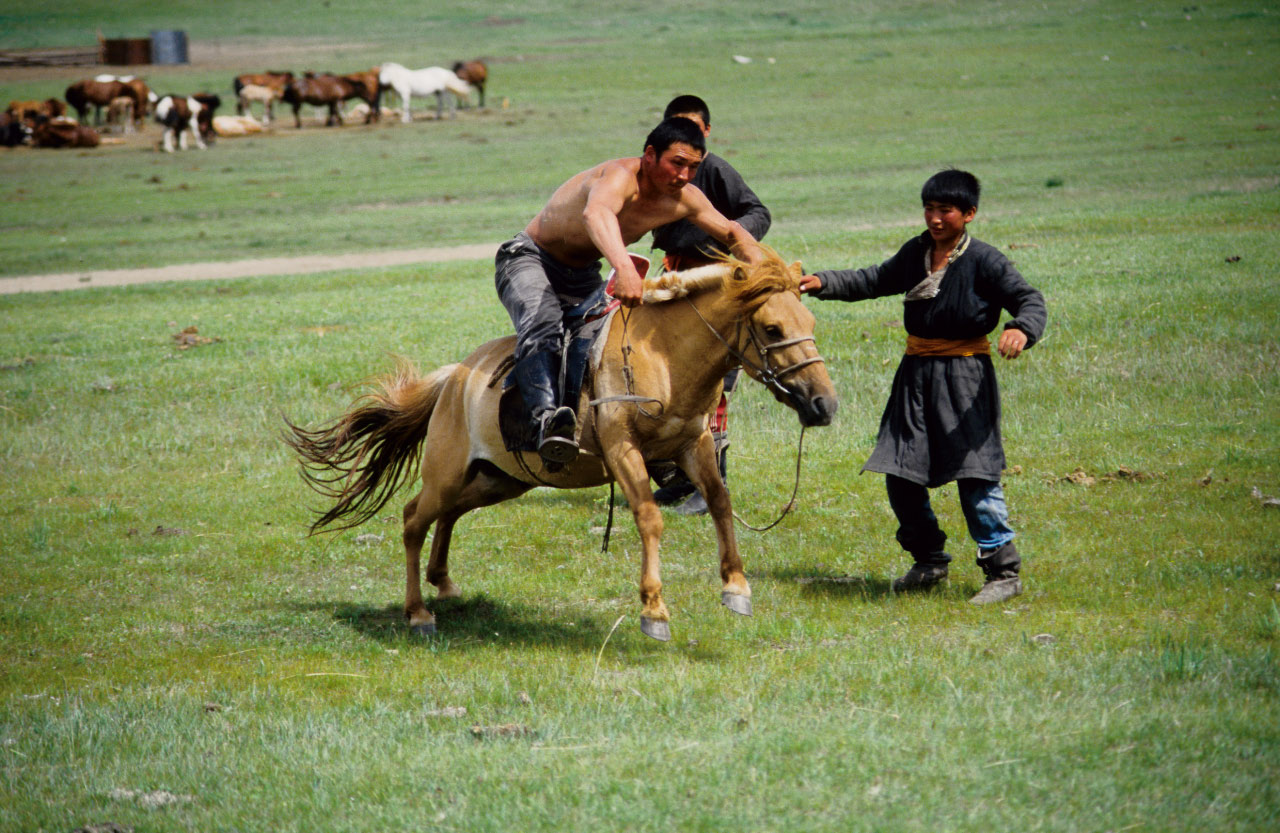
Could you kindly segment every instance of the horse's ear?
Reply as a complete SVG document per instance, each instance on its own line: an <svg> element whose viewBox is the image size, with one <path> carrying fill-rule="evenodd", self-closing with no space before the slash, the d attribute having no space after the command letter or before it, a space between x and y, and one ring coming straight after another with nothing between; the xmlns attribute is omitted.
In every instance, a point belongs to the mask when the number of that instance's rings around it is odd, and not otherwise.
<svg viewBox="0 0 1280 833"><path fill-rule="evenodd" d="M734 262L730 275L730 279L734 282L739 283L746 281L748 277L748 265L742 262Z"/></svg>
<svg viewBox="0 0 1280 833"><path fill-rule="evenodd" d="M797 260L792 263L788 268L789 273L798 280L802 277L804 273L801 261Z"/></svg>

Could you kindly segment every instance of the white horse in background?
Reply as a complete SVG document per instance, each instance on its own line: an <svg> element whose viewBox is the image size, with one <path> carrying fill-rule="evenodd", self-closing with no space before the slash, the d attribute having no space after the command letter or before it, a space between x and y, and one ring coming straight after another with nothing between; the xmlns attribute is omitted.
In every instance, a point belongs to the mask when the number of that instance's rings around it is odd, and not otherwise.
<svg viewBox="0 0 1280 833"><path fill-rule="evenodd" d="M458 99L470 100L471 86L452 71L442 67L432 67L416 70L409 70L400 64L390 62L381 64L379 76L380 86L394 90L402 100L401 122L411 123L410 102L411 95L423 97L434 94L437 102L436 119L442 118L443 104L446 91L453 94L450 100L450 116L455 118Z"/></svg>

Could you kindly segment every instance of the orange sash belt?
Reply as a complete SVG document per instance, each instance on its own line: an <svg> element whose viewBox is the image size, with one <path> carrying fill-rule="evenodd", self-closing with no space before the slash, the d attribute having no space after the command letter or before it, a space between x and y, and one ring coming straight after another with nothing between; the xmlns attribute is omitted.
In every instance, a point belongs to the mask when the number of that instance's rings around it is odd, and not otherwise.
<svg viewBox="0 0 1280 833"><path fill-rule="evenodd" d="M968 339L936 339L924 338L908 334L907 339L906 354L914 356L941 357L949 357L983 355L990 355L990 343L988 337L984 335Z"/></svg>

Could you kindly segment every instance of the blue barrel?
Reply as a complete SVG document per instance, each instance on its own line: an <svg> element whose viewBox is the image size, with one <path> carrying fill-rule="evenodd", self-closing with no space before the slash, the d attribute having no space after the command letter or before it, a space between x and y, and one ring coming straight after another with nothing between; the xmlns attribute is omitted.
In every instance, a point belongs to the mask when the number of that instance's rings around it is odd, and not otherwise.
<svg viewBox="0 0 1280 833"><path fill-rule="evenodd" d="M188 64L188 43L185 31L176 30L151 31L151 64Z"/></svg>

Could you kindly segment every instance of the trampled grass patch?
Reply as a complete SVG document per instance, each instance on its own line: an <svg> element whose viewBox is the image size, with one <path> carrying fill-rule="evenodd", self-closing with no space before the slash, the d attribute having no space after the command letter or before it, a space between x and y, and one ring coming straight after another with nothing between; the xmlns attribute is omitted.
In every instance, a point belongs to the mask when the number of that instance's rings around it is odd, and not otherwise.
<svg viewBox="0 0 1280 833"><path fill-rule="evenodd" d="M918 185L943 164L974 168L986 186L975 234L1005 250L1050 303L1046 340L1017 362L1000 362L1009 501L1025 560L1025 594L993 610L965 604L980 582L952 487L934 498L957 558L950 582L927 597L894 596L889 582L905 568L879 475L860 474L903 343L899 300L809 304L842 407L832 427L807 432L797 509L767 535L738 530L756 615L734 618L720 604L714 537L707 519L665 515L663 575L675 639L659 645L638 632L638 538L620 508L608 552L600 552L609 491L535 492L460 520L450 566L463 598L435 604L440 636L414 640L400 618L403 571L396 502L358 530L305 538L316 503L281 440L282 415L311 424L331 417L400 354L428 370L509 329L485 261L0 297L0 571L0 830L58 830L111 822L139 830L577 830L1271 830L1277 818L1279 599L1278 340L1276 16L1257 4L867 4L773 8L698 2L670 14L543 7L388 8L350 45L350 11L329 7L294 27L347 70L389 57L423 65L474 53L493 55L494 105L451 122L294 131L169 157L139 147L75 154L18 150L0 154L8 211L0 222L0 275L496 241L521 228L558 182L606 156L631 154L669 96L693 89L716 113L711 145L738 166L775 213L768 242L811 269L878 263L919 227ZM732 407L729 483L737 511L755 524L774 519L790 496L798 424L761 386L743 383ZM187 10L192 36L238 43L275 34L232 7ZM64 41L96 13L53 8L44 29L15 26L24 42ZM66 79L25 79L11 97L54 95ZM166 70L176 84L231 76L195 66ZM149 28L150 17L116 5L120 27Z"/></svg>

